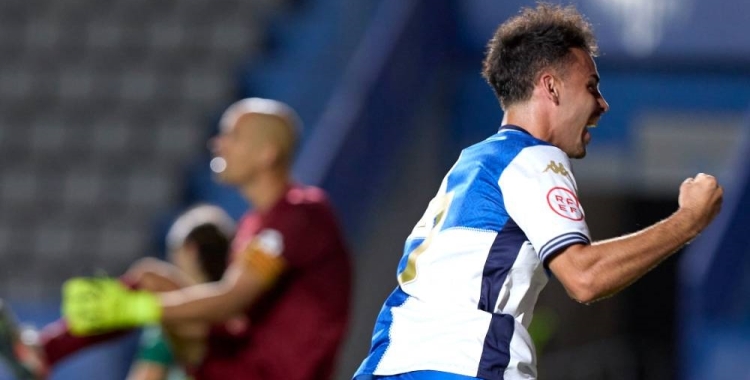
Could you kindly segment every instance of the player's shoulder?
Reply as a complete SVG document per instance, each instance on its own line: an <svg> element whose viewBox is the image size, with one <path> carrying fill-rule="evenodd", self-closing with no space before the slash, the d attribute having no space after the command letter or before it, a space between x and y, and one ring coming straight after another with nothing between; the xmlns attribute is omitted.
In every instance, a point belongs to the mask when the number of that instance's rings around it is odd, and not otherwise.
<svg viewBox="0 0 750 380"><path fill-rule="evenodd" d="M473 156L483 156L495 160L510 161L523 150L539 147L551 146L550 144L541 140L537 139L520 127L510 126L504 126L495 134L482 141L467 148L464 152Z"/></svg>
<svg viewBox="0 0 750 380"><path fill-rule="evenodd" d="M287 191L284 197L284 202L291 206L298 207L311 207L323 205L327 206L329 202L327 194L324 190L318 187L314 186L298 184L293 184Z"/></svg>
<svg viewBox="0 0 750 380"><path fill-rule="evenodd" d="M536 178L550 172L560 174L567 177L572 177L572 168L570 160L564 152L555 146L549 145L535 145L519 151L517 155L509 162L501 177L514 178L520 177L523 178Z"/></svg>
<svg viewBox="0 0 750 380"><path fill-rule="evenodd" d="M531 145L519 151L517 155L520 159L537 160L561 160L566 162L570 161L567 154L557 147L553 145L548 144Z"/></svg>
<svg viewBox="0 0 750 380"><path fill-rule="evenodd" d="M337 218L325 191L317 187L296 184L289 188L280 202L269 213L264 216L265 227L276 229L281 233L293 232L297 238L309 235L318 235L325 231L337 231Z"/></svg>
<svg viewBox="0 0 750 380"><path fill-rule="evenodd" d="M560 149L548 142L535 137L525 130L516 126L505 126L499 130L497 134L493 135L489 140L495 144L503 146L505 149L514 148L518 152L523 152L527 153L532 152L539 154L563 154Z"/></svg>
<svg viewBox="0 0 750 380"><path fill-rule="evenodd" d="M561 160L568 164L569 159L566 154L559 148L545 141L539 139L533 136L522 128L515 126L504 126L497 134L488 139L490 143L503 149L511 156L514 161L534 161L539 160L543 161L554 160Z"/></svg>
<svg viewBox="0 0 750 380"><path fill-rule="evenodd" d="M550 160L562 162L567 166L570 161L567 155L560 149L552 145L532 145L534 146L529 146L519 151L515 157L515 161L524 162L549 162Z"/></svg>
<svg viewBox="0 0 750 380"><path fill-rule="evenodd" d="M281 206L275 208L278 217L289 217L293 218L308 217L319 218L324 215L329 216L332 214L331 207L327 193L322 189L318 187L298 184L295 184L288 189L281 202Z"/></svg>
<svg viewBox="0 0 750 380"><path fill-rule="evenodd" d="M544 141L537 139L520 127L510 126L504 126L494 135L463 150L457 166L461 167L461 163L467 164L471 163L472 168L478 162L481 166L493 173L498 175L512 163L519 164L523 166L535 161L544 162L565 160L567 166L567 160L563 152L556 147Z"/></svg>

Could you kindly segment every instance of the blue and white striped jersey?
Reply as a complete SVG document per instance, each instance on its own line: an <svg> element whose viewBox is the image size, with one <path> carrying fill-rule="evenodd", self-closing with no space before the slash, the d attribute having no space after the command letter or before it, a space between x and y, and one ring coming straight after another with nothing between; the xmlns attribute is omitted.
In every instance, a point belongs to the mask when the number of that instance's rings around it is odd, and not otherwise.
<svg viewBox="0 0 750 380"><path fill-rule="evenodd" d="M398 286L385 302L376 322L370 352L354 377L366 379L370 375L390 375L423 370L439 371L486 379L536 379L536 360L533 344L527 332L538 295L548 280L544 264L548 258L569 245L590 242L588 228L577 195L577 188L568 157L561 150L532 136L519 127L505 125L497 134L464 150L444 179L438 192L406 241L404 253L398 267Z"/></svg>

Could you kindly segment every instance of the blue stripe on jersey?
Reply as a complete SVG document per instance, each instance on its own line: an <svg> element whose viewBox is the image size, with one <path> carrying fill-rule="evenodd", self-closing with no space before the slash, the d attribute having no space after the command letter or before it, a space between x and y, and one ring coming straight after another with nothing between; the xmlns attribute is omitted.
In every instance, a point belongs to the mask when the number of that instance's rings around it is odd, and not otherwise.
<svg viewBox="0 0 750 380"><path fill-rule="evenodd" d="M443 230L454 227L473 228L494 231L500 231L508 217L498 183L501 173L518 154L521 150L527 147L548 144L533 137L529 134L503 128L500 132L482 142L463 150L458 160L448 175L447 180L446 192L453 192L453 199L442 228ZM512 132L513 138L508 137Z"/></svg>
<svg viewBox="0 0 750 380"><path fill-rule="evenodd" d="M527 239L525 234L513 220L509 218L505 225L495 239L492 245L486 262L483 271L480 299L478 306L479 309L487 312L493 313L499 294L507 276L520 251L521 247Z"/></svg>
<svg viewBox="0 0 750 380"><path fill-rule="evenodd" d="M483 272L480 300L477 308L493 314L488 333L485 338L482 354L480 359L478 376L486 378L502 378L502 374L510 361L510 343L514 329L513 317L510 315L494 314L499 294L508 274L516 259L522 246L527 239L526 235L514 221L509 218L493 242Z"/></svg>
<svg viewBox="0 0 750 380"><path fill-rule="evenodd" d="M540 259L546 268L546 260L560 250L574 244L580 243L585 244L591 244L587 236L581 233L575 232L571 232L559 236L550 240L540 249L539 254Z"/></svg>
<svg viewBox="0 0 750 380"><path fill-rule="evenodd" d="M369 355L363 362L355 374L355 378L361 374L372 374L390 345L390 331L393 320L392 308L398 307L404 304L409 297L398 285L387 299L379 314L373 331L372 344Z"/></svg>
<svg viewBox="0 0 750 380"><path fill-rule="evenodd" d="M505 370L509 364L510 358L510 344L515 328L515 321L512 315L504 314L493 314L491 320L487 336L486 336L478 370L477 377L489 379L503 379Z"/></svg>

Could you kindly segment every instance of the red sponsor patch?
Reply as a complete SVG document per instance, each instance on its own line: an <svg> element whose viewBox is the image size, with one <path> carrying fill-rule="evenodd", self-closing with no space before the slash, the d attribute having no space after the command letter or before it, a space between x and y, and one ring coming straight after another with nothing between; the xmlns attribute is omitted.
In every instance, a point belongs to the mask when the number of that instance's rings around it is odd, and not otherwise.
<svg viewBox="0 0 750 380"><path fill-rule="evenodd" d="M555 213L563 217L576 221L581 221L584 217L579 201L576 196L575 193L568 189L563 187L554 187L547 193L547 200L550 207Z"/></svg>

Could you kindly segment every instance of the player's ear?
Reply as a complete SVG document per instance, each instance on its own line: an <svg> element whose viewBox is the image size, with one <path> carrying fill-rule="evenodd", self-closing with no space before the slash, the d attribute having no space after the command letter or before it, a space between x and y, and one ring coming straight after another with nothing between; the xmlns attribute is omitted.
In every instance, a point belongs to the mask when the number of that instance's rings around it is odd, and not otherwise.
<svg viewBox="0 0 750 380"><path fill-rule="evenodd" d="M559 90L560 82L556 76L551 72L545 71L540 75L539 82L542 88L545 98L551 101L556 105L559 105Z"/></svg>

